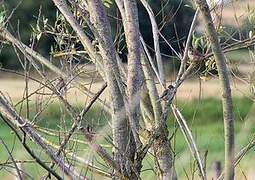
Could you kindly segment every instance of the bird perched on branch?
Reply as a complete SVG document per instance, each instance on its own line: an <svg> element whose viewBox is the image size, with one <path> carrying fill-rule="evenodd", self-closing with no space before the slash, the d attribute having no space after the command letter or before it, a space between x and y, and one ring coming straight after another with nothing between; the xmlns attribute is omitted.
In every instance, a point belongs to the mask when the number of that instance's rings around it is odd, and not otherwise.
<svg viewBox="0 0 255 180"><path fill-rule="evenodd" d="M205 56L197 50L191 47L188 49L188 55L190 62L197 63L198 63L204 60Z"/></svg>
<svg viewBox="0 0 255 180"><path fill-rule="evenodd" d="M159 99L159 101L163 100L167 102L173 99L175 92L175 87L174 86L170 84L167 88L168 89L165 89Z"/></svg>

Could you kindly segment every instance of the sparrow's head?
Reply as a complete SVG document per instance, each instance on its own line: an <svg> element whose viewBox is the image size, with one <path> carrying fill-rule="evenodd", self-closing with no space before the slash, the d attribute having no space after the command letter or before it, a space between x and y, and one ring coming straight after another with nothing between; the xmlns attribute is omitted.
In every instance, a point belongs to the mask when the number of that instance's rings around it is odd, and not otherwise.
<svg viewBox="0 0 255 180"><path fill-rule="evenodd" d="M171 83L168 87L168 89L173 89L174 87Z"/></svg>

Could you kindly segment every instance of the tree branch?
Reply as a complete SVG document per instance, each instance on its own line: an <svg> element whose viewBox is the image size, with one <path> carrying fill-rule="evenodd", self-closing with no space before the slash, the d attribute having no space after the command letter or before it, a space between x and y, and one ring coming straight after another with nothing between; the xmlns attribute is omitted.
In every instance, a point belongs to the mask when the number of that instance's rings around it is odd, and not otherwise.
<svg viewBox="0 0 255 180"><path fill-rule="evenodd" d="M158 34L159 32L155 17L153 11L150 6L146 0L140 0L145 8L147 12L149 15L150 20L152 28L153 37L154 45L154 49L156 56L157 64L160 77L160 80L164 87L166 88L165 82L164 71L163 64L160 51L159 40L159 36Z"/></svg>
<svg viewBox="0 0 255 180"><path fill-rule="evenodd" d="M205 25L206 28L206 32L212 47L212 51L214 55L216 63L222 90L222 100L223 108L224 124L225 152L225 173L224 175L226 180L230 180L234 179L234 128L233 107L231 91L230 83L228 75L229 75L226 64L224 55L219 42L216 30L214 26L209 7L206 1L207 0L195 0L195 1L201 12Z"/></svg>
<svg viewBox="0 0 255 180"><path fill-rule="evenodd" d="M52 149L46 144L42 138L42 137L37 134L29 123L18 115L14 109L10 106L9 102L5 99L3 95L1 93L0 98L0 112L5 116L14 124L25 132L32 138L34 142L44 150L46 154L50 156L52 160L56 163L65 174L70 177L74 177L78 179L86 179L85 177L81 177L78 173L71 169L70 166L65 163L60 157L56 155Z"/></svg>

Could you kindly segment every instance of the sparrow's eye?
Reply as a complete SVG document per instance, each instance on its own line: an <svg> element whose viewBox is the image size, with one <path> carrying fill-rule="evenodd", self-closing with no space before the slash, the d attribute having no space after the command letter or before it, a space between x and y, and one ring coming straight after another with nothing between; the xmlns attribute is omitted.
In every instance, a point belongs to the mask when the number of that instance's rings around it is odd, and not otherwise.
<svg viewBox="0 0 255 180"><path fill-rule="evenodd" d="M175 87L173 85L169 85L168 88L171 89Z"/></svg>

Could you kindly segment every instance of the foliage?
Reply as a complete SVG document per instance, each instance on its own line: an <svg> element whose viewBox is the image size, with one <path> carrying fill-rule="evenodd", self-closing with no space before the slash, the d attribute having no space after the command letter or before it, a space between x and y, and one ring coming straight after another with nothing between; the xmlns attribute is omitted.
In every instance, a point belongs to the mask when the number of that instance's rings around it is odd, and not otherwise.
<svg viewBox="0 0 255 180"><path fill-rule="evenodd" d="M12 30L16 36L20 36L21 40L26 44L33 44L32 41L31 32L33 31L33 27L36 27L37 22L37 18L39 14L43 14L49 19L49 23L53 23L55 18L55 8L52 2L53 1L37 0L36 3L32 0L19 1L13 0L9 0L4 2L4 8L7 12L7 16L12 15L8 24L8 25ZM20 65L18 61L15 52L9 47L11 46L7 44L2 50L0 57L0 61L5 67L14 68L20 68ZM47 52L50 50L50 47L53 43L52 38L48 37L44 37L39 41L36 40L34 48L39 50L39 52L43 54L48 56ZM11 11L14 10L14 13Z"/></svg>
<svg viewBox="0 0 255 180"><path fill-rule="evenodd" d="M20 6L18 1L13 0L9 0L5 2L9 14L14 7L18 6L10 21L10 26L17 32L18 30L22 40L27 44L31 44L31 32L34 32L35 38L35 48L44 55L49 56L47 53L54 44L51 36L44 36L41 40L40 26L38 26L37 19L39 14L44 14L50 24L53 24L56 17L54 4L50 1L38 0L36 4L30 0L22 1ZM149 2L153 8L158 23L161 24L160 30L166 39L168 39L175 49L178 49L180 44L182 46L184 40L188 33L187 25L189 26L191 23L194 10L187 6L188 1L183 1L175 0L166 2L150 0ZM148 14L147 13L140 3L138 3L140 24L141 32L147 44L151 47L153 47L153 40L151 34L151 26ZM14 68L21 67L17 61L17 58L14 51L10 50L12 48L3 48L1 55L0 61L5 67ZM104 4L108 9L108 13L114 17L116 14L116 6L113 1L105 0ZM125 54L127 54L127 50L125 45L124 40L120 40L120 44L119 51L125 62L126 60ZM160 44L161 50L164 54L173 55L167 44L161 39L162 43ZM117 21L113 18L111 21L113 34L117 33L116 27Z"/></svg>

